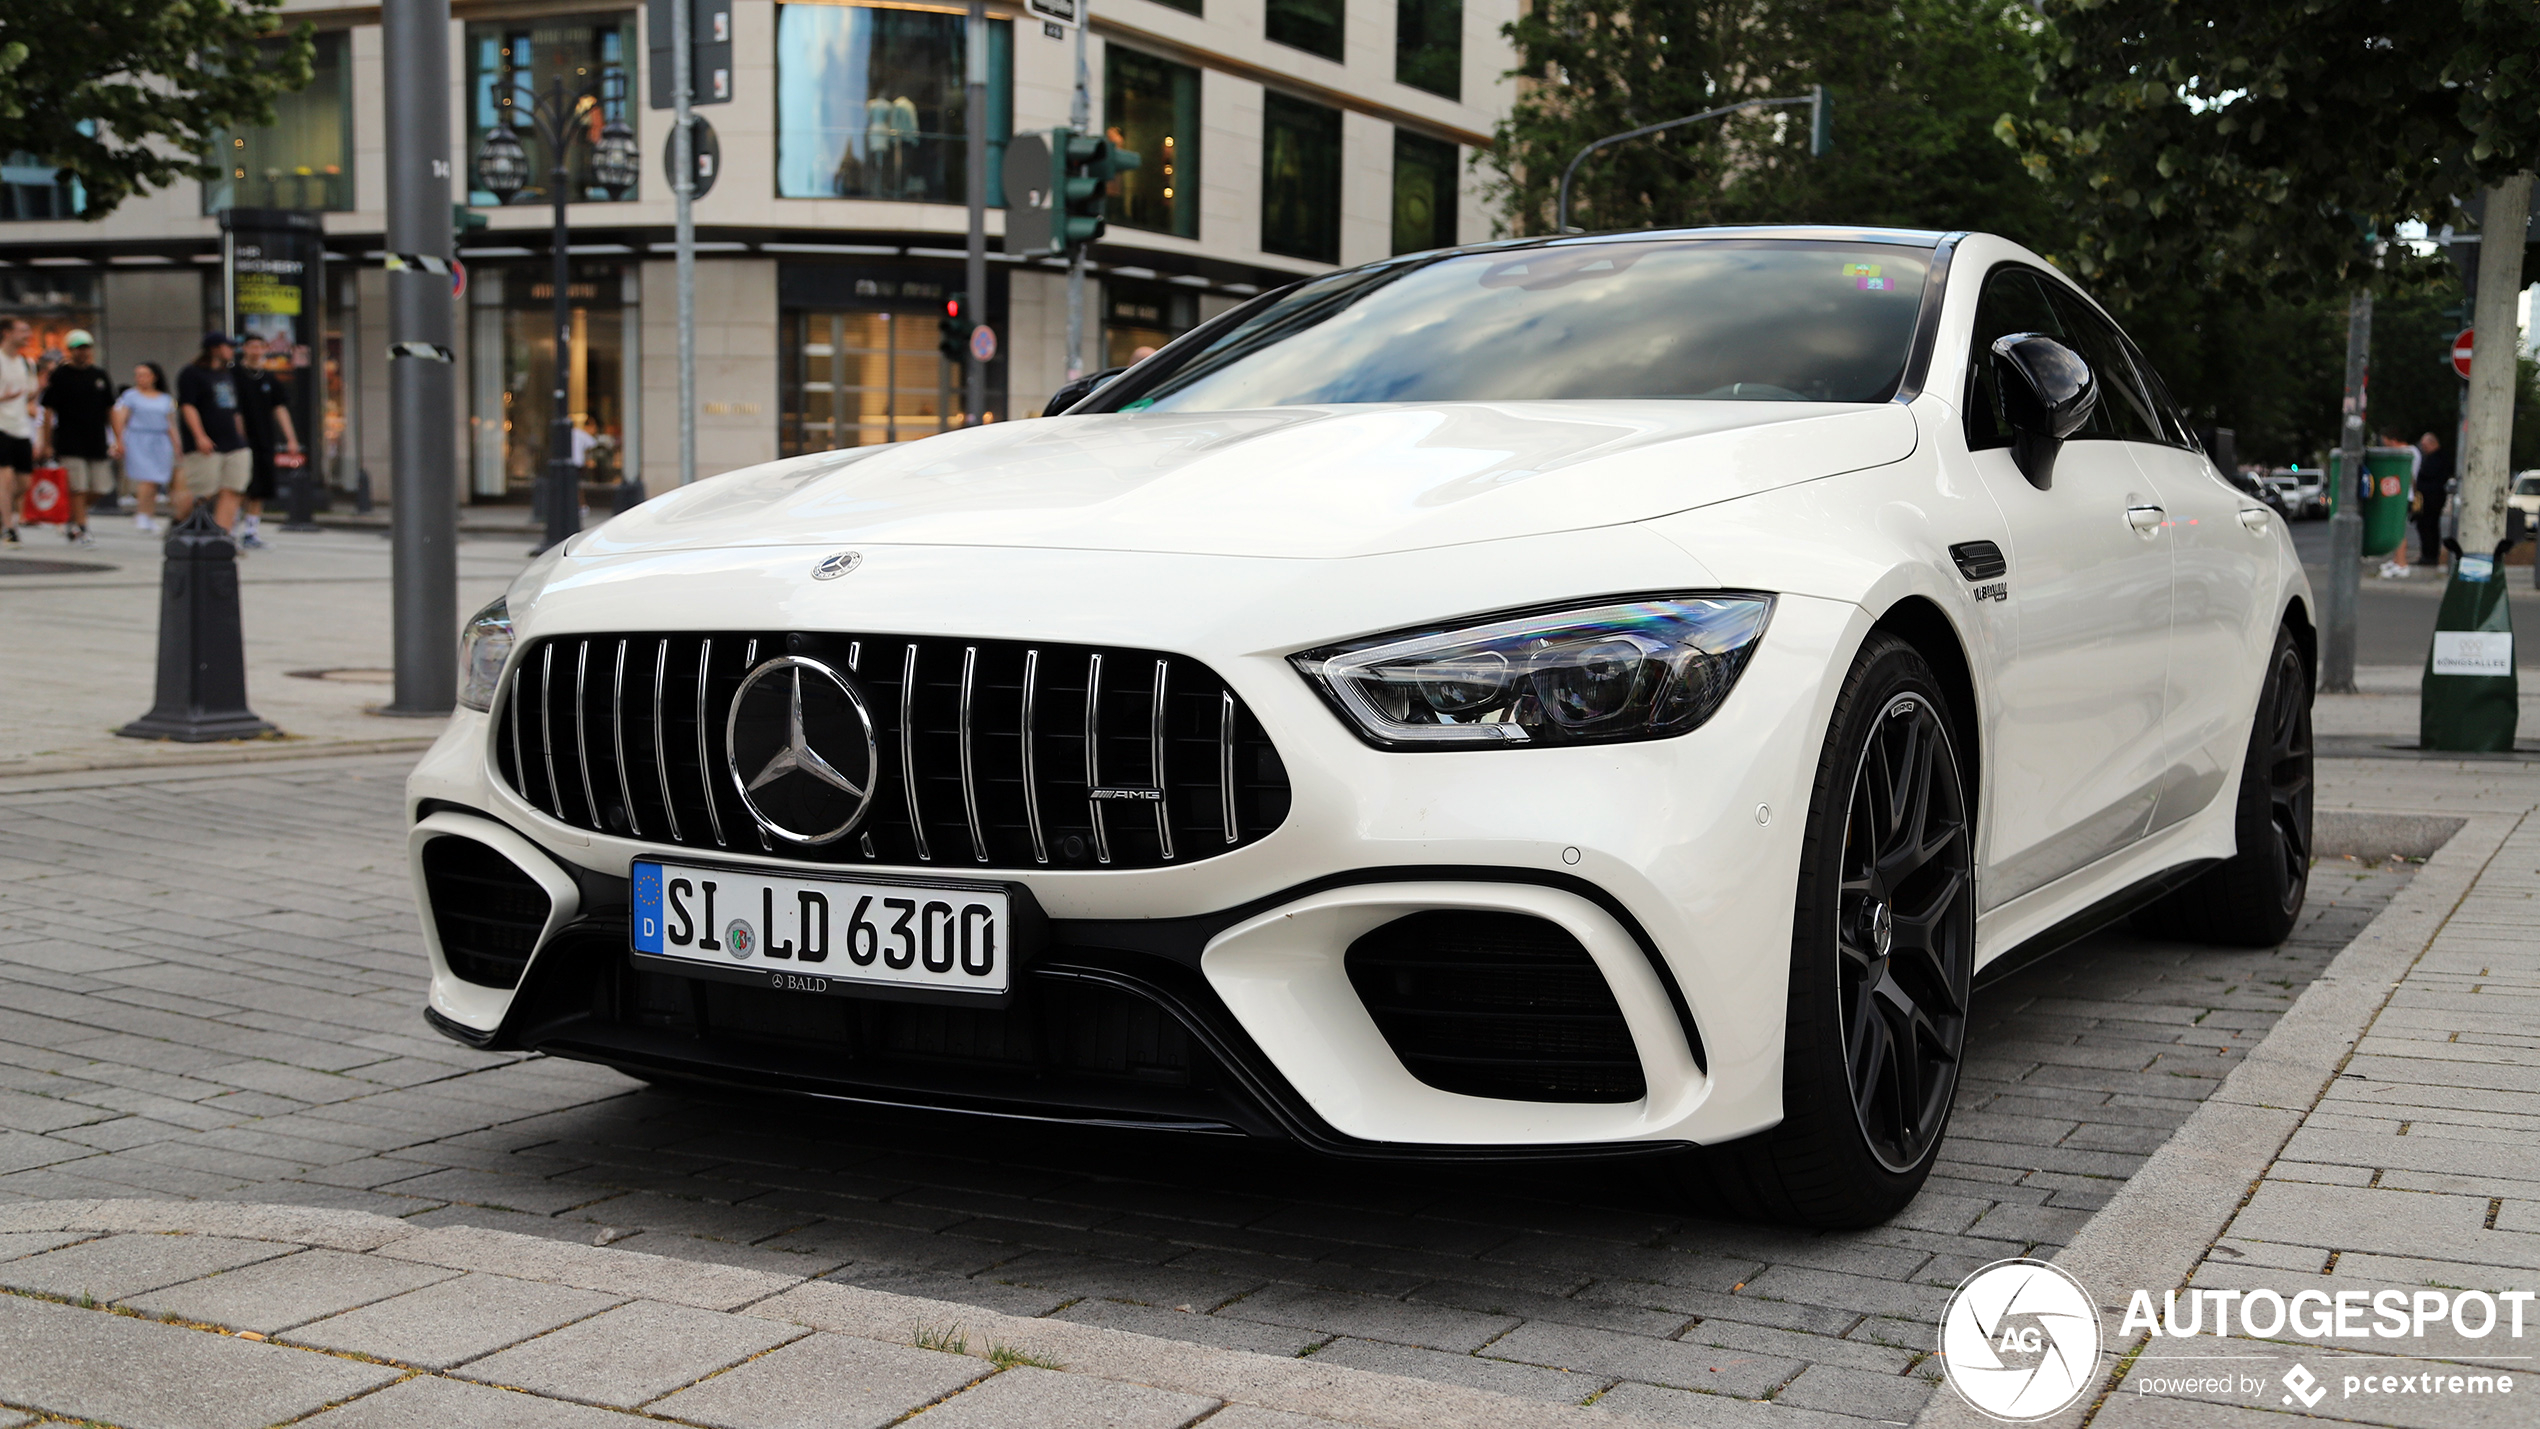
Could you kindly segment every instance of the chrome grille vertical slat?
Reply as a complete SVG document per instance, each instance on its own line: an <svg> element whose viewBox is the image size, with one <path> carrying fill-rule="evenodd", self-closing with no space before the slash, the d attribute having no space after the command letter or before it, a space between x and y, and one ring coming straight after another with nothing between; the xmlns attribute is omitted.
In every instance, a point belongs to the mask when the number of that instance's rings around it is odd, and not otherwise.
<svg viewBox="0 0 2540 1429"><path fill-rule="evenodd" d="M708 709L709 705L708 692L712 640L709 636L701 642L695 703L697 748L700 786L715 843L719 847L727 847L715 800L711 770Z"/></svg>
<svg viewBox="0 0 2540 1429"><path fill-rule="evenodd" d="M561 786L556 776L552 744L552 712L554 643L549 643L543 650L540 698L540 714L542 755L549 793L555 804L554 817L564 820Z"/></svg>
<svg viewBox="0 0 2540 1429"><path fill-rule="evenodd" d="M602 826L589 766L589 744L586 725L587 687L587 667L591 641L584 639L579 642L576 663L574 693L574 726L575 752L582 789L585 795L585 826L598 831Z"/></svg>
<svg viewBox="0 0 2540 1429"><path fill-rule="evenodd" d="M990 858L978 806L973 746L974 736L974 690L978 651L976 646L966 646L963 659L959 711L959 766L965 814L976 861L985 865Z"/></svg>
<svg viewBox="0 0 2540 1429"><path fill-rule="evenodd" d="M523 684L526 677L526 661L515 664L512 672L507 711L516 791L527 801L530 784L530 773L525 761L521 727L520 703L523 696Z"/></svg>
<svg viewBox="0 0 2540 1429"><path fill-rule="evenodd" d="M1040 652L1035 648L1026 651L1023 680L1021 719L1023 794L1032 851L1036 863L1047 864L1049 860L1041 817L1035 748L1037 679Z"/></svg>
<svg viewBox="0 0 2540 1429"><path fill-rule="evenodd" d="M1098 651L1089 656L1086 696L1085 743L1089 814L1095 837L1095 846L1098 863L1111 863L1104 803L1096 794L1101 787L1099 747L1100 733L1100 702L1103 656Z"/></svg>
<svg viewBox="0 0 2540 1429"><path fill-rule="evenodd" d="M666 636L658 640L651 703L651 723L658 781L671 841L683 842L676 814L667 762L664 732L664 697L670 641Z"/></svg>
<svg viewBox="0 0 2540 1429"><path fill-rule="evenodd" d="M899 703L899 738L904 796L916 854L920 862L931 862L931 854L923 825L923 818L918 791L918 776L915 754L914 710L919 646L912 641L906 646Z"/></svg>
<svg viewBox="0 0 2540 1429"><path fill-rule="evenodd" d="M618 782L627 818L629 836L642 838L639 816L632 797L624 741L624 692L626 660L629 642L621 637L618 641L613 681L611 721L613 748L617 768Z"/></svg>
<svg viewBox="0 0 2540 1429"><path fill-rule="evenodd" d="M1174 853L1169 823L1169 793L1167 785L1166 712L1169 661L1160 657L1155 662L1149 726L1152 776L1157 795L1154 810L1156 831L1162 860L1173 861Z"/></svg>
<svg viewBox="0 0 2540 1429"><path fill-rule="evenodd" d="M1233 692L1221 689L1220 725L1218 744L1219 777L1224 841L1230 847L1240 840L1235 787L1237 707Z"/></svg>

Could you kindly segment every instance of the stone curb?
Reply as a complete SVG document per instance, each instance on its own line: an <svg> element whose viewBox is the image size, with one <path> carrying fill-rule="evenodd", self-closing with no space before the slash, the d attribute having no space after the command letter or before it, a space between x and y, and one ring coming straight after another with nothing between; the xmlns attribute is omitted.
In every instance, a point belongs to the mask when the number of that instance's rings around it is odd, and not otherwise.
<svg viewBox="0 0 2540 1429"><path fill-rule="evenodd" d="M2379 915L2320 973L2264 1038L2053 1260L2074 1275L2111 1316L2123 1315L2125 1295L2137 1287L2157 1293L2183 1285L2321 1098L2368 1027L2520 822L2520 815L2472 814ZM1973 1429L1998 1424L1944 1388L1915 1421L1917 1429ZM2096 1414L2095 1389L2064 1412L2035 1422L2050 1429L2078 1429ZM2101 1369L2111 1370L2139 1346L2110 1340Z"/></svg>
<svg viewBox="0 0 2540 1429"><path fill-rule="evenodd" d="M244 764L293 766L367 757L416 756L429 749L438 736L356 741L295 741L276 745L219 744L119 760L105 756L63 756L0 762L0 795L154 782L158 780L219 777L231 766Z"/></svg>
<svg viewBox="0 0 2540 1429"><path fill-rule="evenodd" d="M0 1206L0 1232L72 1232L212 1235L352 1252L746 1315L905 1347L919 1328L959 1332L977 1359L1004 1348L1052 1361L1072 1374L1190 1394L1337 1423L1387 1429L1658 1429L1645 1418L1335 1365L1197 1345L1097 1326L1010 1316L973 1307L801 1278L477 1228L423 1228L371 1212L240 1203L117 1199L41 1201Z"/></svg>

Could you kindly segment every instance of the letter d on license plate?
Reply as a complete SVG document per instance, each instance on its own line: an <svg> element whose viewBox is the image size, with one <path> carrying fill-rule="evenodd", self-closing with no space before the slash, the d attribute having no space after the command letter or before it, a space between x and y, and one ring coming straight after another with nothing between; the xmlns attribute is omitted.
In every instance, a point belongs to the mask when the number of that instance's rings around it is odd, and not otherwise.
<svg viewBox="0 0 2540 1429"><path fill-rule="evenodd" d="M886 883L638 861L631 868L630 935L634 952L726 971L741 970L764 975L776 986L797 990L850 992L864 984L995 994L1008 990L1013 959L1011 899L1003 888L943 883Z"/></svg>

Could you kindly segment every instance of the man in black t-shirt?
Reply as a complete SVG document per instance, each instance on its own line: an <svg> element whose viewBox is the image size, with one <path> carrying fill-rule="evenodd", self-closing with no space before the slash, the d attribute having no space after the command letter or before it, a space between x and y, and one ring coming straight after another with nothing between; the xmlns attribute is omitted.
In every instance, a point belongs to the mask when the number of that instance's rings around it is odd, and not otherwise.
<svg viewBox="0 0 2540 1429"><path fill-rule="evenodd" d="M252 460L251 478L245 494L246 511L239 528L241 545L255 549L264 546L258 534L264 503L276 494L276 451L298 454L301 450L289 408L289 382L268 367L269 349L265 337L246 336L234 376Z"/></svg>
<svg viewBox="0 0 2540 1429"><path fill-rule="evenodd" d="M117 489L109 414L116 396L113 380L94 361L94 339L86 330L74 329L65 336L66 361L52 371L42 392L43 424L35 439L39 462L48 454L65 470L71 509L66 535L71 542L84 546L95 544L86 527L91 496L112 497Z"/></svg>
<svg viewBox="0 0 2540 1429"><path fill-rule="evenodd" d="M215 520L225 532L235 526L239 501L251 481L252 462L232 365L236 347L226 333L207 334L197 359L179 372L176 385L181 477L173 514L180 523L189 515L196 502L210 496L215 502Z"/></svg>
<svg viewBox="0 0 2540 1429"><path fill-rule="evenodd" d="M2442 514L2454 482L2455 458L2436 433L2429 431L2421 436L2417 445L2422 453L2415 476L2416 518L2421 563L2438 572L2444 567L2444 553L2441 546Z"/></svg>

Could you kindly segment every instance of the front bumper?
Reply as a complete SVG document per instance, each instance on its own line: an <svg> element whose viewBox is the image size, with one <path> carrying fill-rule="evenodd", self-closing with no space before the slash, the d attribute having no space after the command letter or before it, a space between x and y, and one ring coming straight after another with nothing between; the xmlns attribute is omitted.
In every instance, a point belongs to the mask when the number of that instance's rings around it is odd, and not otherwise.
<svg viewBox="0 0 2540 1429"><path fill-rule="evenodd" d="M903 1014L870 1014L864 1032L786 1011L787 994L729 989L637 969L627 954L625 880L633 858L672 851L559 823L517 797L492 773L486 717L463 712L411 776L412 843L432 960L431 1016L451 1036L749 1087L960 1111L1285 1136L1333 1150L1375 1154L1557 1155L1725 1141L1772 1125L1780 1118L1781 1038L1799 836L1832 687L1868 618L1847 603L1786 596L1735 693L1705 727L1673 740L1568 749L1402 753L1371 750L1340 724L1270 646L1188 649L1235 684L1278 746L1293 787L1288 818L1258 843L1184 867L1001 871L1048 915L1049 943L1022 974L1033 1007L1125 996L1171 1025L1196 1072L1168 1086L1025 1060L930 1055L844 1060L834 1050ZM1639 1056L1647 1094L1629 1103L1530 1102L1445 1092L1410 1074L1343 975L1342 954L1359 934L1410 911L1496 910L1555 922L1585 947L1616 996ZM433 839L458 835L491 845L552 895L518 988L489 987L454 974L431 915L420 855ZM916 1033L892 1022L896 1047L974 1029ZM817 871L778 857L748 862Z"/></svg>

